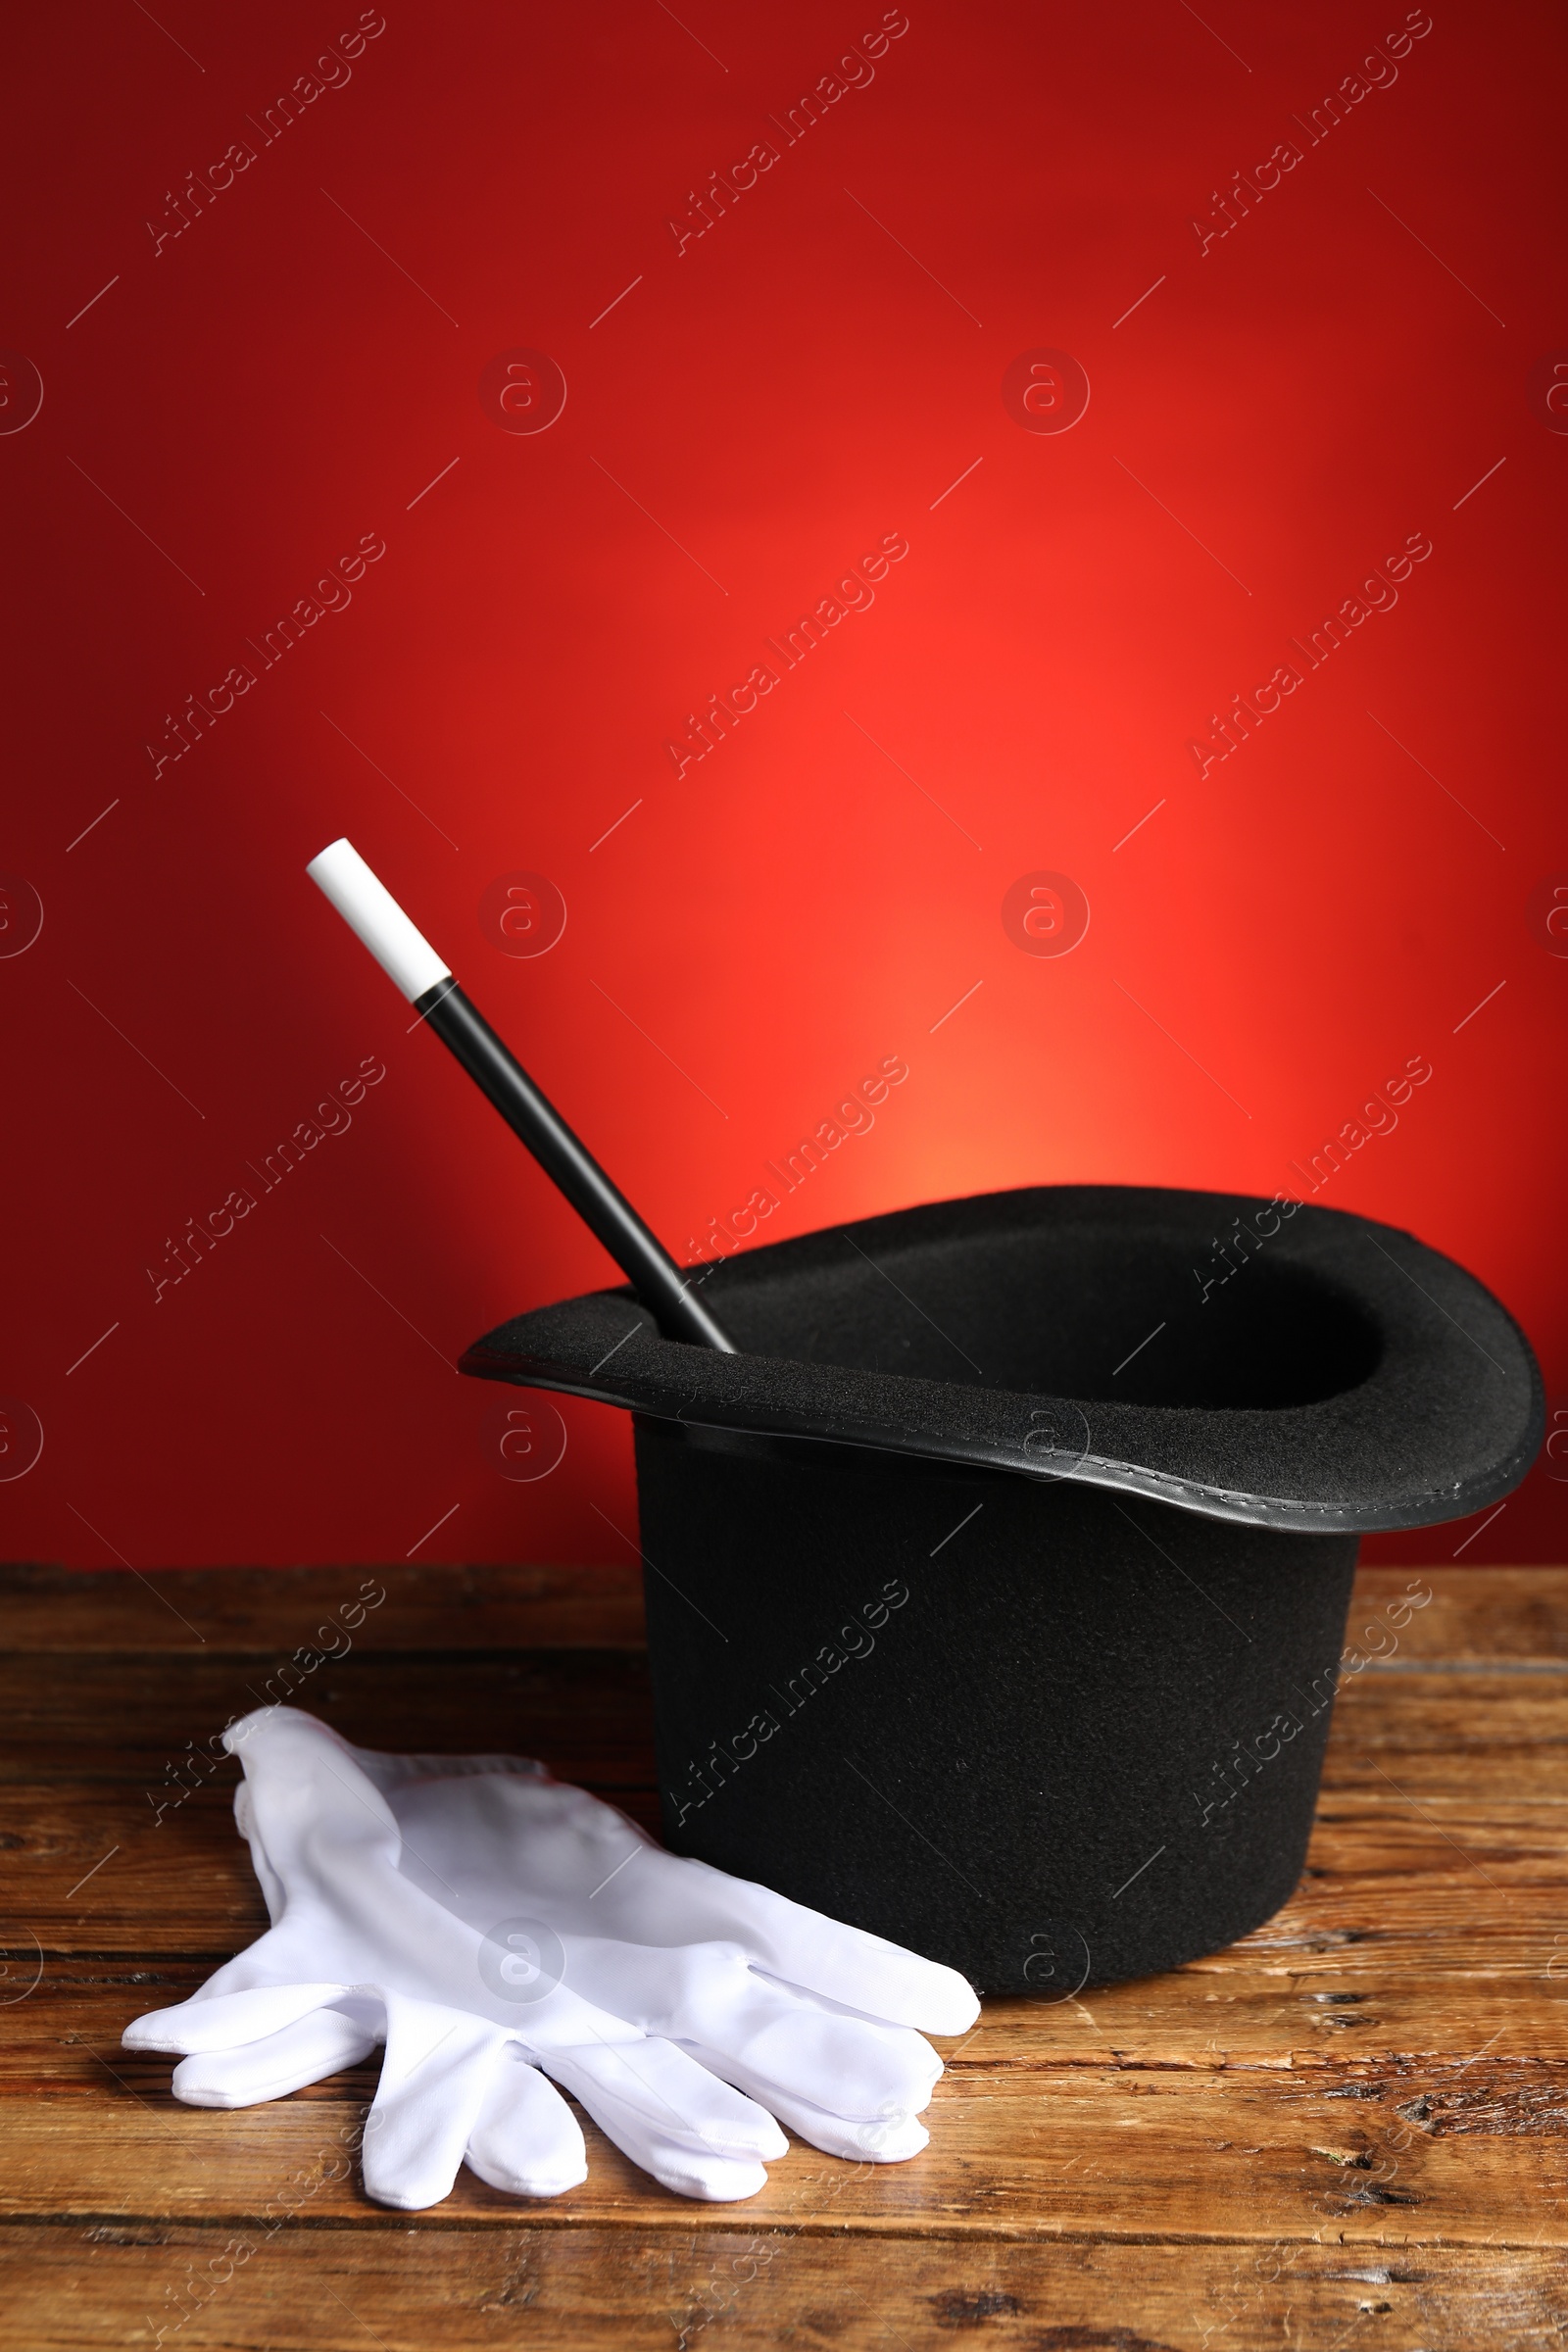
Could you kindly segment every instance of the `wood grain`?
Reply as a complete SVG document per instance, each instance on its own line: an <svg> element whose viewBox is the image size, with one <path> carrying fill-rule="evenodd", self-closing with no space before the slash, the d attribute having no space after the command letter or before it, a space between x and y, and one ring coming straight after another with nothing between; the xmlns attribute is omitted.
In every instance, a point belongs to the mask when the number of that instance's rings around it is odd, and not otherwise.
<svg viewBox="0 0 1568 2352"><path fill-rule="evenodd" d="M565 2231L526 2224L483 2232L462 2225L376 2233L293 2227L266 2239L227 2228L19 2227L5 2258L9 2320L27 2352L81 2352L163 2343L207 2352L479 2352L522 2343L549 2352L774 2352L779 2345L843 2352L1330 2352L1372 2343L1386 2352L1560 2352L1564 2265L1555 2250L1206 2243L1173 2252L1158 2244L855 2239L792 2226L720 2231L702 2215L680 2237L631 2225Z"/></svg>
<svg viewBox="0 0 1568 2352"><path fill-rule="evenodd" d="M0 1598L9 1649L35 1654L139 1653L181 1654L207 1647L233 1654L289 1653L353 1605L365 1587L383 1590L384 1599L366 1603L362 1621L346 1629L361 1651L643 1646L644 1617L640 1568L624 1564L600 1567L435 1568L406 1566L322 1570L277 1568L78 1572L32 1565L0 1569Z"/></svg>
<svg viewBox="0 0 1568 2352"><path fill-rule="evenodd" d="M1446 2059L1381 2071L1363 2098L1327 2072L1278 2081L1264 2070L974 2067L941 2084L929 2115L933 2144L915 2163L886 2167L842 2165L798 2142L755 2198L706 2225L746 2232L788 2217L841 2235L1196 2240L1381 2242L1416 2235L1443 2243L1568 2245L1568 2064L1487 2068ZM77 2086L21 2086L6 2121L9 2212L29 2219L166 2223L197 2217L260 2226L305 2197L312 2227L348 2224L368 2212L351 2162L373 2076L261 2109L232 2112L184 2109L168 2094L168 2064L128 2059L107 2039L76 2045ZM658 2188L588 2125L590 2179L530 2218L549 2229L634 2221L684 2235L696 2220L690 2203ZM464 2172L439 2217L504 2230L516 2226L518 2206Z"/></svg>
<svg viewBox="0 0 1568 2352"><path fill-rule="evenodd" d="M240 2115L183 2109L169 2095L169 2061L128 2059L117 2045L130 2017L183 1997L266 1922L229 1808L235 1770L212 1739L295 1659L293 1696L359 1740L529 1752L653 1822L651 1731L637 1590L626 1571L366 1570L109 1576L0 1572L12 1654L0 1668L0 2258L8 2336L37 2350L107 2344L312 2348L710 2346L930 2347L976 2340L1039 2352L1407 2352L1561 2344L1568 2335L1568 1573L1535 1570L1364 1572L1306 1872L1292 1901L1252 1936L1163 1977L1057 2002L991 2001L975 2034L948 2046L927 2153L906 2167L846 2166L798 2144L745 2206L700 2208L658 2189L588 2125L590 2180L561 2200L524 2206L464 2175L446 2204L414 2218L367 2202L352 2164L374 2068ZM367 1580L386 1592L332 1659L311 1645Z"/></svg>

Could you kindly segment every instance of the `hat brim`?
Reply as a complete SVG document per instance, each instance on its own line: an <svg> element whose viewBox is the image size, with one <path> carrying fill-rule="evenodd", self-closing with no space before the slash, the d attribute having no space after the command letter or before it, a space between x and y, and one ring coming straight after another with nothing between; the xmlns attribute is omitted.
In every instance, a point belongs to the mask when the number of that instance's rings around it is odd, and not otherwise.
<svg viewBox="0 0 1568 2352"><path fill-rule="evenodd" d="M1470 1515L1506 1494L1527 1471L1543 1437L1545 1404L1534 1354L1514 1319L1472 1275L1403 1232L1343 1210L1163 1188L1036 1187L915 1207L749 1250L703 1270L703 1296L741 1352L728 1355L665 1339L628 1289L594 1293L514 1317L475 1344L460 1362L465 1373L606 1401L653 1417L732 1431L860 1446L1140 1494L1209 1517L1320 1534L1406 1529Z"/></svg>

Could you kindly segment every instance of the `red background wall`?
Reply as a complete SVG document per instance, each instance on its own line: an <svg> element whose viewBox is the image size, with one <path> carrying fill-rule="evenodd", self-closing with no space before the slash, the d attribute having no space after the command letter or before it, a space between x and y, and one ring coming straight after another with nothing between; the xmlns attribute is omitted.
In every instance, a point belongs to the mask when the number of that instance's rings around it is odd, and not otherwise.
<svg viewBox="0 0 1568 2352"><path fill-rule="evenodd" d="M11 559L5 1006L10 1135L0 1387L42 1425L42 1456L0 1487L3 1550L81 1564L608 1557L634 1521L627 1432L614 1414L565 1401L565 1457L531 1484L502 1476L491 1391L449 1369L462 1346L508 1313L613 1278L607 1261L304 879L306 858L349 832L679 1255L886 1054L911 1075L767 1224L766 1237L943 1195L1063 1178L1277 1190L1412 1055L1434 1075L1319 1196L1400 1223L1468 1263L1518 1314L1568 1402L1568 1267L1559 1215L1565 960L1542 897L1568 862L1558 779L1564 431L1548 368L1568 344L1556 142L1564 76L1555 10L1446 7L1315 137L1311 111L1407 20L1400 6L1066 9L929 0L791 144L786 111L883 20L877 7L614 0L592 11L387 4L283 131L265 115L358 20L351 5L105 4L9 21L8 292L6 388L0 466ZM665 745L889 533L909 553L714 751L678 773ZM1561 1558L1566 1462L1543 1465L1497 1519L1373 1546L1392 1557ZM1071 956L1023 954L1001 918L1008 886L1040 868L1071 876L1093 916ZM1011 363L1044 347L1072 355L1092 391L1070 431L1026 430L1000 389ZM480 917L490 885L521 868L549 877L568 915L549 954L514 957ZM520 346L554 359L568 398L545 431L507 430L481 373ZM1433 551L1317 669L1291 651L1414 533ZM386 1076L270 1193L247 1174L368 1056ZM366 535L386 550L270 668L250 648ZM1302 681L1228 759L1198 770L1210 716L1292 662ZM176 1285L166 1245L240 1186L257 1203ZM702 235L690 195L762 140L778 158ZM240 664L256 678L176 760L167 721ZM1224 236L1215 195L1286 142L1300 157ZM239 141L255 159L183 217L172 199ZM22 1464L34 1423L13 1410L5 1462Z"/></svg>

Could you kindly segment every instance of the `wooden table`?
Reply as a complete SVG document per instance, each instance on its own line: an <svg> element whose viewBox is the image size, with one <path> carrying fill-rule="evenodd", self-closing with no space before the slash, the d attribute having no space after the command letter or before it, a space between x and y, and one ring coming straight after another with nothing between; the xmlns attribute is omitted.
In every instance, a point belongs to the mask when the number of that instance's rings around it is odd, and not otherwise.
<svg viewBox="0 0 1568 2352"><path fill-rule="evenodd" d="M1343 1686L1308 1871L1293 1903L1242 1944L1167 1976L1055 2004L998 1999L948 2060L925 2155L902 2168L852 2167L799 2145L744 2206L697 2206L662 2192L588 2127L590 2180L554 2203L509 2202L465 2172L448 2203L415 2218L365 2201L349 2156L374 2077L365 2070L280 2103L233 2114L180 2108L168 2094L169 2062L125 2058L119 2034L139 2011L182 1997L266 1922L228 1808L234 1768L208 1745L366 1585L386 1590L336 1662L297 1665L295 1697L360 1741L440 1749L523 1749L652 1821L649 1726L638 1594L624 1573L552 1570L0 1575L4 1627L0 2062L0 2332L26 2352L104 2345L427 2352L433 2347L1029 2347L1031 2352L1424 2352L1563 2345L1568 2333L1568 1572L1364 1571L1349 1631L1380 1652ZM1386 1612L1411 1581L1433 1595L1395 1637Z"/></svg>

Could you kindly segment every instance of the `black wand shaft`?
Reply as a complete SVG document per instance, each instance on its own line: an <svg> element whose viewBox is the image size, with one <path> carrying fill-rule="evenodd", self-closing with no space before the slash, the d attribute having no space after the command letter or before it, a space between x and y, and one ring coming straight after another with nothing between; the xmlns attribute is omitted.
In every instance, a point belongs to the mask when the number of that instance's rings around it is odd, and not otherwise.
<svg viewBox="0 0 1568 2352"><path fill-rule="evenodd" d="M415 1005L625 1273L665 1337L724 1352L736 1350L675 1262L454 980L448 976L414 1000Z"/></svg>

